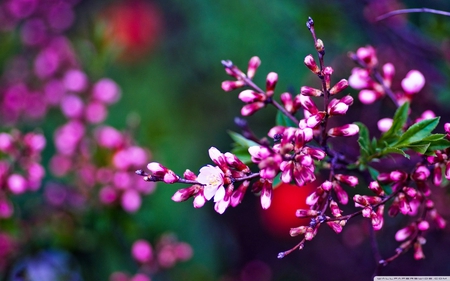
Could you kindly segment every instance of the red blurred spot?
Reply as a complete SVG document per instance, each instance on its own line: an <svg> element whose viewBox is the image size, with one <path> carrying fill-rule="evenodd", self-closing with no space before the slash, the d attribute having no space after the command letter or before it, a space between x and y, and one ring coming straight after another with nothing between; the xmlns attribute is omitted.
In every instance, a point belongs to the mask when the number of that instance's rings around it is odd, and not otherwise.
<svg viewBox="0 0 450 281"><path fill-rule="evenodd" d="M128 0L128 1L116 3L109 6L101 16L106 26L106 39L109 44L115 44L122 49L120 56L121 59L127 61L135 61L145 55L152 51L161 36L163 23L162 14L159 8L153 2L138 0Z"/></svg>
<svg viewBox="0 0 450 281"><path fill-rule="evenodd" d="M309 209L309 207L306 203L306 197L310 195L315 189L315 185L311 184L301 187L291 184L282 183L274 189L270 208L266 210L261 210L261 217L263 222L267 229L267 231L281 238L288 238L290 228L297 227L301 225L308 225L311 219L301 219L296 217L295 214L297 209Z"/></svg>

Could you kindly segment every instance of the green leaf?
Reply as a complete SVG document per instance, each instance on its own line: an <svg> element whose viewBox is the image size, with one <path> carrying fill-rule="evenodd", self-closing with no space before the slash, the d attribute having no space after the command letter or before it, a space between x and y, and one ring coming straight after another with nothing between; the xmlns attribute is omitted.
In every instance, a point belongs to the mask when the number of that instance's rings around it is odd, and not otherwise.
<svg viewBox="0 0 450 281"><path fill-rule="evenodd" d="M406 148L411 149L421 154L425 154L428 149L430 145L430 143L426 143L428 144L411 144L407 146L406 147Z"/></svg>
<svg viewBox="0 0 450 281"><path fill-rule="evenodd" d="M276 117L276 125L287 127L298 127L298 124L297 124L285 115L280 111L278 111Z"/></svg>
<svg viewBox="0 0 450 281"><path fill-rule="evenodd" d="M390 129L381 136L380 141L387 141L392 139L398 136L401 132L401 131L405 124L408 118L409 105L410 104L406 102L396 110L396 111L393 118L393 123Z"/></svg>
<svg viewBox="0 0 450 281"><path fill-rule="evenodd" d="M237 157L244 163L248 165L252 163L251 158L251 156L248 151L248 148L245 148L241 146L239 146L232 149L231 152L232 153Z"/></svg>
<svg viewBox="0 0 450 281"><path fill-rule="evenodd" d="M253 141L246 138L240 134L232 131L228 131L228 133L233 140L237 145L242 147L245 148L250 148L248 147L259 145L259 144Z"/></svg>
<svg viewBox="0 0 450 281"><path fill-rule="evenodd" d="M445 134L432 134L428 136L421 140L424 141L428 141L433 142L431 141L436 141L444 139L444 137L447 135Z"/></svg>
<svg viewBox="0 0 450 281"><path fill-rule="evenodd" d="M355 122L355 123L359 128L359 135L358 142L360 146L361 150L361 154L362 156L364 151L365 155L369 155L370 153L370 141L368 128L362 123L358 122Z"/></svg>
<svg viewBox="0 0 450 281"><path fill-rule="evenodd" d="M398 147L403 147L416 142L421 141L425 138L429 136L439 122L440 117L435 117L435 118L423 120L411 126L405 133L401 135L400 139L395 143L394 142L393 146Z"/></svg>
<svg viewBox="0 0 450 281"><path fill-rule="evenodd" d="M381 155L384 156L391 153L394 153L403 155L405 158L410 159L410 156L407 154L401 149L393 147L387 147L381 151Z"/></svg>
<svg viewBox="0 0 450 281"><path fill-rule="evenodd" d="M430 143L430 144L427 151L433 151L433 152L437 150L442 150L446 149L450 147L450 141L446 139L442 139L438 140L435 141L431 142Z"/></svg>

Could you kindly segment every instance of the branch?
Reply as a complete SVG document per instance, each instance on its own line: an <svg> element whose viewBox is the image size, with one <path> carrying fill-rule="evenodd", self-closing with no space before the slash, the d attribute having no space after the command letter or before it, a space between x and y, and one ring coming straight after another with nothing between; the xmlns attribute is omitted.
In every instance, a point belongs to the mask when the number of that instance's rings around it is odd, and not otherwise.
<svg viewBox="0 0 450 281"><path fill-rule="evenodd" d="M412 9L405 9L395 10L382 15L377 17L375 21L380 21L390 17L402 14L413 13L429 13L447 16L450 16L450 12L426 8L414 8Z"/></svg>

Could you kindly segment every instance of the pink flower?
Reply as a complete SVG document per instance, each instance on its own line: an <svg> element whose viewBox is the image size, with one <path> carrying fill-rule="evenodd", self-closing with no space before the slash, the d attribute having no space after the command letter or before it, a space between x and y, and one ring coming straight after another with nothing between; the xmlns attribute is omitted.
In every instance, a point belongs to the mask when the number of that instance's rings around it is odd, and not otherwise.
<svg viewBox="0 0 450 281"><path fill-rule="evenodd" d="M141 239L134 242L131 250L133 258L137 261L141 263L145 263L150 261L153 257L153 253L152 248L149 242L145 240Z"/></svg>
<svg viewBox="0 0 450 281"><path fill-rule="evenodd" d="M393 123L393 119L389 118L381 118L377 123L378 129L382 132L386 132L391 128Z"/></svg>
<svg viewBox="0 0 450 281"><path fill-rule="evenodd" d="M70 70L68 70L65 74L63 81L65 87L68 91L77 92L81 92L85 90L87 88L88 84L88 79L86 74L80 70L74 69Z"/></svg>
<svg viewBox="0 0 450 281"><path fill-rule="evenodd" d="M342 126L333 128L328 131L328 135L332 137L341 136L346 136L344 137L351 136L358 134L359 130L359 128L357 125L353 124L349 124Z"/></svg>
<svg viewBox="0 0 450 281"><path fill-rule="evenodd" d="M424 87L425 83L425 79L422 73L417 70L412 70L407 73L406 77L402 80L401 85L404 91L409 94L413 94L417 93Z"/></svg>
<svg viewBox="0 0 450 281"><path fill-rule="evenodd" d="M108 78L103 78L96 82L93 87L93 91L92 94L94 98L105 103L110 104L115 103L120 97L120 89L116 83L112 80Z"/></svg>
<svg viewBox="0 0 450 281"><path fill-rule="evenodd" d="M225 190L223 186L224 182L224 174L220 168L215 166L208 165L201 168L197 180L200 183L204 185L204 197L209 201L213 196L215 203L223 198L225 194Z"/></svg>
<svg viewBox="0 0 450 281"><path fill-rule="evenodd" d="M121 204L124 210L129 213L133 213L137 211L140 208L141 204L141 199L140 195L136 190L130 189L124 192L121 199Z"/></svg>

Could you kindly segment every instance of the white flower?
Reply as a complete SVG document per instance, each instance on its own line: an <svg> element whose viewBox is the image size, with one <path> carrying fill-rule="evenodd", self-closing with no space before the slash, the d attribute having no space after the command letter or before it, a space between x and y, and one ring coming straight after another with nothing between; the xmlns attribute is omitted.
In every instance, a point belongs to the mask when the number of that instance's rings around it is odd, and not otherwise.
<svg viewBox="0 0 450 281"><path fill-rule="evenodd" d="M224 175L221 169L215 166L208 165L201 168L197 180L200 183L204 185L204 197L209 201L214 195L214 201L216 202L222 199L225 194L225 191L223 185L224 184L223 179Z"/></svg>

